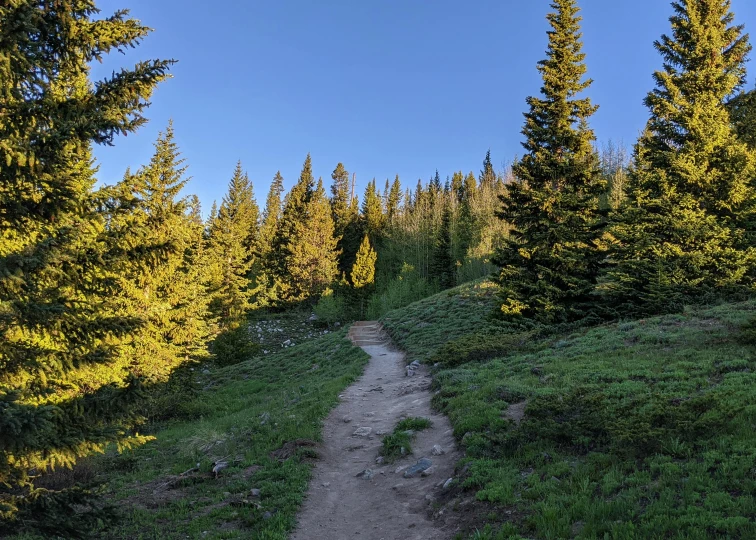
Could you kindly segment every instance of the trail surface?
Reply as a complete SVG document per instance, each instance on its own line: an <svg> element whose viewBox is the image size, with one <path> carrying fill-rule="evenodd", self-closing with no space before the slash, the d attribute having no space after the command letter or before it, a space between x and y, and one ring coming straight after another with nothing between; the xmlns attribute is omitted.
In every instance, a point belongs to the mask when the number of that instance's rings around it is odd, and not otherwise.
<svg viewBox="0 0 756 540"><path fill-rule="evenodd" d="M439 520L431 520L431 504L441 492L444 482L453 477L455 464L461 456L456 449L451 427L447 418L433 412L430 406L430 376L424 366L408 377L403 354L393 349L378 323L356 323L350 331L351 340L371 355L369 364L361 378L340 396L341 402L326 420L318 460L305 502L298 518L298 525L291 540L341 539L392 540L422 540L451 538L456 530ZM392 432L397 423L405 417L424 417L433 420L432 428L418 433L412 444L413 454L391 464L377 464L383 436ZM422 458L432 460L430 474L406 478L404 473ZM433 450L436 445L442 449L443 454L435 456Z"/></svg>

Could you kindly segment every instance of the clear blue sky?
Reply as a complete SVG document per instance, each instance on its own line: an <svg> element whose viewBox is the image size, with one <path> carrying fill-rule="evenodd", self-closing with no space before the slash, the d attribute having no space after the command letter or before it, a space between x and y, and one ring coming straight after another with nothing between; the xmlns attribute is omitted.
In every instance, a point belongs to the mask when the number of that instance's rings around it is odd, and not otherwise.
<svg viewBox="0 0 756 540"><path fill-rule="evenodd" d="M173 77L159 88L147 113L151 122L136 134L118 138L115 147L96 149L102 183L118 182L127 166L135 168L149 160L156 135L173 118L177 139L193 178L188 189L200 196L206 214L213 200L222 198L236 162L240 158L254 184L258 200L263 204L272 176L280 169L288 187L296 180L307 152L312 154L315 175L330 183L330 174L340 160L357 176L360 187L375 176L380 184L399 173L404 184L414 186L418 178L429 179L437 168L443 178L457 170L478 171L488 147L498 170L519 153L525 97L537 93L541 85L535 63L544 57L549 0L376 0L372 1L344 0L226 0L213 3L178 0L102 0L103 16L122 7L155 31L140 47L96 67L95 76L108 75L115 67L150 58L176 58ZM642 101L652 84L651 74L662 65L652 42L669 29L670 3L665 0L582 0L584 37L589 75L596 81L587 94L601 107L592 122L600 142L611 139L631 145L648 117ZM756 43L756 1L732 0L737 22L745 25ZM752 64L749 86L753 85L756 64Z"/></svg>

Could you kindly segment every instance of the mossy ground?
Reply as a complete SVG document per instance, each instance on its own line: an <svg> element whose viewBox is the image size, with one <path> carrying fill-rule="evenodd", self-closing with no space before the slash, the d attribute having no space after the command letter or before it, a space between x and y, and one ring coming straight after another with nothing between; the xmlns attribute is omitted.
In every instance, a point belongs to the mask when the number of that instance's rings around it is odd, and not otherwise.
<svg viewBox="0 0 756 540"><path fill-rule="evenodd" d="M382 321L399 346L408 351L408 358L437 364L435 405L447 414L466 453L467 472L462 481L464 489L493 508L476 533L475 538L756 538L756 350L741 330L754 317L756 302L724 305L674 315L576 330L568 334L544 338L540 332L515 333L488 319L497 300L486 283L479 283L443 293L388 315ZM480 354L485 335L496 336L489 353ZM509 414L519 408L525 415ZM501 347L511 341L508 352Z"/></svg>
<svg viewBox="0 0 756 540"><path fill-rule="evenodd" d="M204 389L175 412L181 419L167 422L154 429L157 440L139 449L120 455L107 455L92 462L98 481L106 481L105 496L120 509L121 519L117 526L102 535L108 538L225 538L285 539L295 523L295 515L307 489L314 449L307 442L320 440L321 422L337 402L339 393L360 375L368 359L367 354L351 345L342 331L204 375L201 381ZM215 478L211 472L213 461L225 460L230 465ZM199 472L178 477L181 473L192 469L199 462ZM252 488L261 490L259 498L249 494Z"/></svg>

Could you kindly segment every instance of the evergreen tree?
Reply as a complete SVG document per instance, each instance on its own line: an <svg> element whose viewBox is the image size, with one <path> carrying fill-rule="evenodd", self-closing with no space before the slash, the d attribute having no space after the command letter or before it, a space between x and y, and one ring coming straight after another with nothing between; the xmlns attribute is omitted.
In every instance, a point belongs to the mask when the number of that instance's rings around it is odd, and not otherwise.
<svg viewBox="0 0 756 540"><path fill-rule="evenodd" d="M747 92L741 92L736 96L727 102L727 106L731 119L733 125L740 140L746 143L751 150L756 149L756 88Z"/></svg>
<svg viewBox="0 0 756 540"><path fill-rule="evenodd" d="M491 157L491 153L489 148L486 154L483 165L483 169L481 170L479 179L481 187L493 188L497 181L497 176L493 167ZM552 3L552 7L556 8Z"/></svg>
<svg viewBox="0 0 756 540"><path fill-rule="evenodd" d="M401 206L403 194L400 180L397 174L387 193L386 217L390 224L394 222Z"/></svg>
<svg viewBox="0 0 756 540"><path fill-rule="evenodd" d="M383 205L380 192L377 190L375 178L366 188L362 206L362 217L364 224L365 233L369 235L373 245L377 244L383 233L385 218L383 211Z"/></svg>
<svg viewBox="0 0 756 540"><path fill-rule="evenodd" d="M329 202L321 178L306 208L305 219L299 224L295 237L289 248L291 256L287 262L287 272L290 282L288 301L303 301L319 296L334 282L338 274L338 252L337 248L338 240L334 235L334 225Z"/></svg>
<svg viewBox="0 0 756 540"><path fill-rule="evenodd" d="M350 280L353 288L351 295L353 305L359 306L359 317L363 317L365 313L365 305L367 298L375 291L375 282L377 254L371 245L367 233L363 238L350 274Z"/></svg>
<svg viewBox="0 0 756 540"><path fill-rule="evenodd" d="M298 241L298 233L305 227L308 208L314 192L314 180L312 172L311 156L308 154L297 182L285 197L281 216L273 243L271 266L271 276L278 294L280 302L284 303L296 300L299 295L291 290L289 270L293 253L292 249Z"/></svg>
<svg viewBox="0 0 756 540"><path fill-rule="evenodd" d="M636 146L626 205L612 232L620 242L611 259L616 263L604 288L611 304L626 312L656 312L679 308L686 302L704 298L707 293L751 283L755 252L747 233L753 226L755 156L739 138L727 109L727 99L745 82L745 59L751 48L741 26L734 26L729 0L691 0L673 3L672 33L654 44L664 59L664 69L655 74L656 88L649 93L645 102L651 114L646 131Z"/></svg>
<svg viewBox="0 0 756 540"><path fill-rule="evenodd" d="M250 308L250 299L253 293L249 278L254 262L255 233L258 226L258 208L249 178L238 163L221 204L217 216L210 224L208 253L214 270L214 277L211 287L213 298L211 305L212 313L218 317L224 327L233 326Z"/></svg>
<svg viewBox="0 0 756 540"><path fill-rule="evenodd" d="M262 216L257 246L257 256L260 261L265 261L271 252L281 216L282 206L282 195L284 191L283 182L284 180L279 170L275 175L271 184ZM261 262L262 267L267 269L265 262Z"/></svg>
<svg viewBox="0 0 756 540"><path fill-rule="evenodd" d="M47 535L75 537L99 522L96 505L90 494L80 489L60 490L35 489L35 477L54 467L71 466L76 459L99 451L115 441L123 448L144 442L148 438L131 434L136 419L133 405L140 395L138 382L122 367L120 350L141 323L136 317L121 318L113 299L119 291L109 263L122 255L107 242L106 221L99 209L112 203L107 193L93 193L92 143L110 144L117 134L133 132L145 122L142 113L156 85L166 77L170 61L141 62L132 70L124 70L96 87L88 79L90 59L137 45L150 31L122 11L105 20L93 20L97 12L93 1L62 0L55 2L3 2L0 6L0 133L0 351L0 535L11 534L15 528L35 528Z"/></svg>
<svg viewBox="0 0 756 540"><path fill-rule="evenodd" d="M366 234L363 239L357 254L356 260L351 272L351 284L356 289L360 289L371 286L375 283L375 267L377 259L377 254L370 244L369 238Z"/></svg>
<svg viewBox="0 0 756 540"><path fill-rule="evenodd" d="M447 203L444 209L440 231L435 245L433 275L438 281L441 289L453 288L456 284L456 271L455 262L452 253L452 233L451 228L452 214L451 205Z"/></svg>
<svg viewBox="0 0 756 540"><path fill-rule="evenodd" d="M331 187L331 204L336 237L340 238L337 249L340 253L339 260L339 271L345 274L352 266L358 249L362 232L359 220L359 212L358 207L351 194L350 177L343 164L339 163L332 174L333 183Z"/></svg>
<svg viewBox="0 0 756 540"><path fill-rule="evenodd" d="M173 127L170 123L167 130L158 137L150 164L135 175L127 175L121 189L137 197L137 203L131 212L114 214L108 219L110 234L118 238L126 255L116 268L120 290L119 298L124 316L138 315L142 322L138 335L129 345L132 373L151 382L164 382L175 369L190 359L207 356L206 346L211 334L205 267L201 219L192 213L191 199L181 197L180 193L188 181L180 154L174 139Z"/></svg>
<svg viewBox="0 0 756 540"><path fill-rule="evenodd" d="M502 312L508 315L524 315L546 321L567 321L583 317L593 304L592 295L605 254L600 247L602 235L602 219L599 213L599 200L605 189L592 143L595 137L587 121L596 110L589 99L575 97L590 86L591 80L582 80L586 72L581 39L579 9L574 0L554 0L548 19L551 26L547 56L537 67L543 78L542 96L528 98L529 111L525 114L524 147L528 153L514 165L513 172L517 180L506 188L499 217L514 227L504 246L497 254L496 261L502 268L499 279L504 300Z"/></svg>

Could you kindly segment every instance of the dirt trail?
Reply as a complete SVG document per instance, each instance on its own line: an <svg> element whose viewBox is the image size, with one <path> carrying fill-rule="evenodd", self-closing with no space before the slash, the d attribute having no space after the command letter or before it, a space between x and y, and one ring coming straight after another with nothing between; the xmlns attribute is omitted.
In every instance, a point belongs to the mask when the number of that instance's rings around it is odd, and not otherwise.
<svg viewBox="0 0 756 540"><path fill-rule="evenodd" d="M306 500L298 518L298 527L292 535L292 540L336 540L357 538L371 540L422 540L451 538L455 531L441 522L430 519L432 501L441 493L443 483L454 476L454 466L461 456L456 449L451 427L447 418L431 411L430 377L425 367L419 368L412 377L407 375L403 353L395 351L378 323L356 323L350 331L351 340L371 355L369 364L361 378L340 396L341 402L332 412L325 423L322 443ZM418 433L412 445L413 454L391 464L376 464L384 435L391 432L401 419L409 416L431 418L433 428ZM429 476L404 477L404 472L422 458L433 461ZM439 445L445 454L433 455L434 445Z"/></svg>

